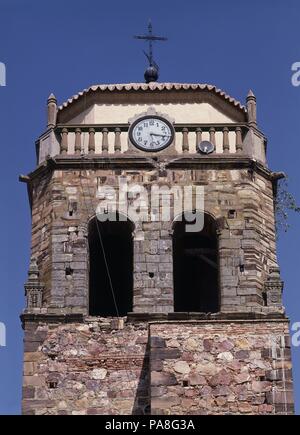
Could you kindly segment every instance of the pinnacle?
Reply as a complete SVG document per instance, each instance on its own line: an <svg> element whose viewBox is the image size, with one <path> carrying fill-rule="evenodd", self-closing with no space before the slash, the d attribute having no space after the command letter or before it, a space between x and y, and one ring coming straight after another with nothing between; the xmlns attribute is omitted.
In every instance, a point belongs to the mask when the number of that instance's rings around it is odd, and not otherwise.
<svg viewBox="0 0 300 435"><path fill-rule="evenodd" d="M48 98L48 102L50 100L55 100L56 102L56 98L54 94L52 93L51 93Z"/></svg>
<svg viewBox="0 0 300 435"><path fill-rule="evenodd" d="M250 89L248 93L247 98L256 98L255 95L251 89Z"/></svg>

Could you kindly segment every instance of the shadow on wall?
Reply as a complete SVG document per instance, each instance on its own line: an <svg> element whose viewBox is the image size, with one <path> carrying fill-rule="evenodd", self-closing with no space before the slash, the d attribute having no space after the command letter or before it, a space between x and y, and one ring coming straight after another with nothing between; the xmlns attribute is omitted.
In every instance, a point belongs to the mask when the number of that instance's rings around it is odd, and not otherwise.
<svg viewBox="0 0 300 435"><path fill-rule="evenodd" d="M148 340L142 366L140 377L138 383L137 390L133 407L132 415L150 415L151 410L150 387L150 343L148 338Z"/></svg>

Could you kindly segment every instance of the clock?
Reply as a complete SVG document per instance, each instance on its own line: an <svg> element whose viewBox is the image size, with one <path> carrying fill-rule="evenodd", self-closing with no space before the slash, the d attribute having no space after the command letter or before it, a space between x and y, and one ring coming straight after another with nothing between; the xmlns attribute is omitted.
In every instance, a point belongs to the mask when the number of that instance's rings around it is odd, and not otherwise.
<svg viewBox="0 0 300 435"><path fill-rule="evenodd" d="M129 139L133 145L141 150L149 152L153 152L160 151L169 146L173 142L175 133L172 124L167 120L159 116L153 115L147 115L149 116L144 116L134 121L129 130Z"/></svg>

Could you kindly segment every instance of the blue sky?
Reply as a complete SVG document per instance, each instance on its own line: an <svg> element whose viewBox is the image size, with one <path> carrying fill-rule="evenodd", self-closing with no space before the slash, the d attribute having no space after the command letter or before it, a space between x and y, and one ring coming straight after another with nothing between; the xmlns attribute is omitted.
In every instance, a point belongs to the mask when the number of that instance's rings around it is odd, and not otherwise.
<svg viewBox="0 0 300 435"><path fill-rule="evenodd" d="M300 60L299 33L300 0L253 0L249 2L234 0L188 0L117 1L87 0L42 1L34 0L0 0L0 62L5 62L7 69L7 86L0 89L1 171L0 197L2 205L0 219L1 238L0 251L1 284L0 297L0 322L5 322L7 329L7 348L0 347L0 414L20 414L22 358L22 333L19 317L24 304L23 284L26 279L29 257L30 235L30 215L25 185L18 183L18 175L33 170L35 163L35 139L45 129L46 115L46 98L53 91L60 102L92 84L103 83L142 82L145 60L142 53L143 43L132 39L132 35L146 31L147 21L151 16L155 32L168 36L170 40L155 46L155 57L161 68L160 81L213 83L243 102L249 88L253 88L258 100L258 117L260 126L268 137L268 162L272 170L282 170L288 174L290 190L300 204L299 173L300 151L300 87L291 86L291 65ZM299 240L300 216L290 215L290 232L281 235L278 248L280 264L285 285L284 303L292 323L300 321L299 284ZM294 376L298 413L300 413L300 348L293 348Z"/></svg>

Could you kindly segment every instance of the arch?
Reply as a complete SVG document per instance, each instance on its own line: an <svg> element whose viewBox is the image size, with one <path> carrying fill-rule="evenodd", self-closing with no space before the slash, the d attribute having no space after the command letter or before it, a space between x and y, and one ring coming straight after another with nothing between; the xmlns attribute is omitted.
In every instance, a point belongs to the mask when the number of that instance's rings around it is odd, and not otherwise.
<svg viewBox="0 0 300 435"><path fill-rule="evenodd" d="M201 231L195 232L190 232L186 231L187 225L191 225L190 218L186 219L187 215L177 216L173 223L173 264L174 286L174 312L218 312L220 308L219 269L218 240L218 227L217 220L210 214L205 212L203 218L203 227Z"/></svg>
<svg viewBox="0 0 300 435"><path fill-rule="evenodd" d="M95 316L125 316L128 312L132 311L133 297L133 244L132 235L134 228L134 224L123 214L117 212L98 215L90 219L88 226L89 268L89 314Z"/></svg>

